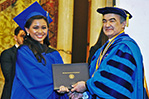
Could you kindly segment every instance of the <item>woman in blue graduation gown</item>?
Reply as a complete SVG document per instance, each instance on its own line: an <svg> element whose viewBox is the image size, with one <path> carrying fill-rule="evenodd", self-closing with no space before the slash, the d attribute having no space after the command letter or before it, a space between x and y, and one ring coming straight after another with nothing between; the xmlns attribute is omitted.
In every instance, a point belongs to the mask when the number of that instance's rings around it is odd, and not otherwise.
<svg viewBox="0 0 149 99"><path fill-rule="evenodd" d="M62 59L58 51L48 47L49 45L48 33L49 23L53 21L52 20L49 16L47 12L42 9L40 5L36 2L35 2L21 13L13 19L19 24L19 25L22 29L26 31L27 35L24 40L24 44L18 48L17 55L15 76L14 78L12 90L11 99L68 99L68 98L67 94L59 94L55 91L53 87L52 64L56 64L63 63Z"/></svg>

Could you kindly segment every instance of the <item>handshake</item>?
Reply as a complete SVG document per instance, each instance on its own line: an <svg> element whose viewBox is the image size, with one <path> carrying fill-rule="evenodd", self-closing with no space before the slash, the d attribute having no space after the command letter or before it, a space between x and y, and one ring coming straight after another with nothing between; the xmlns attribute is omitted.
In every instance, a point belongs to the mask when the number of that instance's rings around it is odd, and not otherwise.
<svg viewBox="0 0 149 99"><path fill-rule="evenodd" d="M88 95L85 94L87 93L83 93L87 90L86 86L86 82L84 81L80 81L76 83L77 84L72 85L72 89L70 91L67 87L63 86L60 86L58 91L57 89L58 94L59 93L66 93L67 92L69 97L72 99L88 99Z"/></svg>

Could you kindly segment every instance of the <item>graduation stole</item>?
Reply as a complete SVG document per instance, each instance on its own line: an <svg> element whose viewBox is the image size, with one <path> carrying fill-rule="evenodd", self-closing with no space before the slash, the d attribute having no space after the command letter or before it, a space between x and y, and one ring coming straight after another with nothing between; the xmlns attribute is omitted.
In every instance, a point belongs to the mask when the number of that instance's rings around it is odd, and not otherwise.
<svg viewBox="0 0 149 99"><path fill-rule="evenodd" d="M101 51L96 63L96 69L92 76L93 77L95 72L96 72L100 65L102 60L103 60L103 58L109 48L113 43L114 42L116 37L124 32L124 30L122 31L116 35L109 41L107 45L104 46L107 46L103 49L101 50L103 51Z"/></svg>
<svg viewBox="0 0 149 99"><path fill-rule="evenodd" d="M147 86L145 74L145 71L144 74L144 86L145 90L144 90L146 94L147 95L143 97L149 98L149 92Z"/></svg>

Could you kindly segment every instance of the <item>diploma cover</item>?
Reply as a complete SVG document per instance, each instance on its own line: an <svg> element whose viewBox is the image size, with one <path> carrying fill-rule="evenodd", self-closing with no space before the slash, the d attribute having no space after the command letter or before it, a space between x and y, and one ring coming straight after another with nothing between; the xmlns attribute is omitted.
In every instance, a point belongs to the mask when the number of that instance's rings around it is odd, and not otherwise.
<svg viewBox="0 0 149 99"><path fill-rule="evenodd" d="M87 81L89 78L89 74L88 63L74 63L70 64L52 64L53 74L54 91L55 90L60 89L58 88L62 85L64 85L65 87L69 87L67 88L71 89L71 85L74 84L79 81Z"/></svg>

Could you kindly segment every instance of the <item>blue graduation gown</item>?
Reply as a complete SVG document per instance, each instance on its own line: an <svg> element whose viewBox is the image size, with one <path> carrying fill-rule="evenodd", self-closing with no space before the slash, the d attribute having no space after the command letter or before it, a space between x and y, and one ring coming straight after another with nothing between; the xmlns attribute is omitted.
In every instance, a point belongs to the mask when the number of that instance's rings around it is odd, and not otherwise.
<svg viewBox="0 0 149 99"><path fill-rule="evenodd" d="M114 42L110 47L105 55L97 71L95 73L96 63L98 58L100 54L100 53L105 46L104 44L100 49L98 49L92 58L92 60L90 66L90 77L91 77L87 82L87 86L91 95L90 98L95 97L98 99L102 98L107 99L143 99L143 81L144 77L143 72L143 62L141 53L139 48L134 40L130 38L127 34L122 33L117 37L116 37ZM94 76L92 78L92 76L94 72Z"/></svg>
<svg viewBox="0 0 149 99"><path fill-rule="evenodd" d="M51 65L54 64L63 63L62 59L60 55L57 51L54 51L46 53L42 53L46 61L47 62L45 66L41 63L38 62L33 53L29 48L29 47L25 45L18 49L17 55L16 68L15 76L13 84L12 91L11 99L69 99L67 95L60 95L56 92L54 90L53 86L52 69Z"/></svg>

